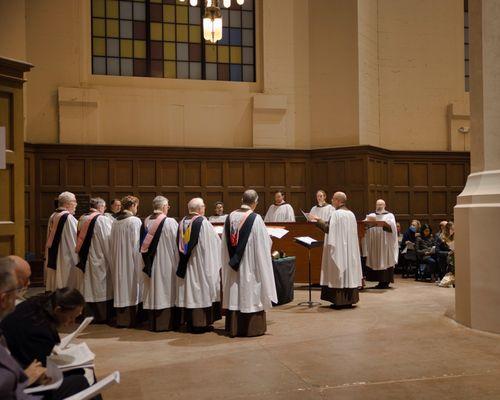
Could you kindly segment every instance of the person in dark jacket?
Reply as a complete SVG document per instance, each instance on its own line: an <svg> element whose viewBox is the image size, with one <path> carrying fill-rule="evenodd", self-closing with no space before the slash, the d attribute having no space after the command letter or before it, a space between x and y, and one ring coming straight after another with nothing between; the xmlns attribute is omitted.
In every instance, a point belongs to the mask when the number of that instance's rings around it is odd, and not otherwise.
<svg viewBox="0 0 500 400"><path fill-rule="evenodd" d="M36 359L46 365L46 359L51 353L55 345L59 344L60 340L57 328L73 324L82 311L85 302L83 297L77 289L61 288L50 294L35 296L18 305L15 310L2 321L0 325L9 348L12 354L24 368Z"/></svg>
<svg viewBox="0 0 500 400"><path fill-rule="evenodd" d="M437 270L436 249L436 242L432 234L432 228L427 224L423 224L421 230L420 235L416 241L416 251L421 263L428 266L428 274L432 275L437 276Z"/></svg>

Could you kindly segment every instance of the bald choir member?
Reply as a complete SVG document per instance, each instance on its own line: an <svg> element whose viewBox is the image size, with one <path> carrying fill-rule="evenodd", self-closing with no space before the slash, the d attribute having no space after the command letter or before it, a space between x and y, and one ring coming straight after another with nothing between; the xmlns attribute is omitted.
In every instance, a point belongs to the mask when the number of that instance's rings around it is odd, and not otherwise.
<svg viewBox="0 0 500 400"><path fill-rule="evenodd" d="M317 205L313 206L310 213L325 221L328 221L332 212L334 208L331 204L327 203L326 198L326 192L322 190L318 190L316 194Z"/></svg>
<svg viewBox="0 0 500 400"><path fill-rule="evenodd" d="M193 198L188 204L189 214L180 221L177 235L179 258L179 262L177 270L177 291L176 304L181 310L181 324L186 324L188 329L193 332L200 333L208 330L215 321L221 319L220 288L220 271L221 267L220 252L220 239L213 227L204 216L205 212L205 204L201 198Z"/></svg>
<svg viewBox="0 0 500 400"><path fill-rule="evenodd" d="M295 216L294 211L291 205L285 202L285 194L281 191L276 191L275 194L275 203L270 206L265 216L264 221L267 222L295 222Z"/></svg>
<svg viewBox="0 0 500 400"><path fill-rule="evenodd" d="M215 203L214 215L210 216L208 220L212 223L224 223L226 220L227 216L228 215L224 213L224 207L223 202L219 201Z"/></svg>
<svg viewBox="0 0 500 400"><path fill-rule="evenodd" d="M332 307L338 308L351 306L359 301L359 293L358 289L362 283L362 273L356 219L354 215L346 206L347 196L342 192L337 192L333 195L332 204L335 208L327 222L313 215L309 216L314 223L326 233L323 251L320 283L322 287L321 299L332 303Z"/></svg>
<svg viewBox="0 0 500 400"><path fill-rule="evenodd" d="M392 213L385 210L386 205L384 200L380 199L376 203L376 209L375 213L369 214L367 217L366 245L366 252L367 280L380 282L375 288L383 289L388 288L390 283L394 282L394 267L397 263L398 259L398 236L395 217ZM368 221L384 221L387 226L381 227L370 225Z"/></svg>
<svg viewBox="0 0 500 400"><path fill-rule="evenodd" d="M58 207L50 217L48 223L45 260L45 269L46 291L53 291L58 288L69 287L75 288L77 286L76 265L78 262L78 257L75 252L77 229L77 221L74 216L77 204L76 198L74 194L70 192L63 192L58 197L57 201Z"/></svg>
<svg viewBox="0 0 500 400"><path fill-rule="evenodd" d="M138 209L139 199L133 196L126 196L121 200L122 206L122 211L118 214L112 227L110 241L110 248L111 270L113 278L114 306L117 313L117 327L130 327L135 326L139 302L142 300L143 268L143 262L140 250L140 236L142 221L136 216Z"/></svg>
<svg viewBox="0 0 500 400"><path fill-rule="evenodd" d="M28 289L30 284L31 270L30 266L28 262L22 258L16 255L11 255L7 257L10 259L11 263L14 267L14 272L16 276L18 284L17 287L15 304L16 306L20 303L26 300L25 295Z"/></svg>
<svg viewBox="0 0 500 400"><path fill-rule="evenodd" d="M151 331L167 331L176 328L174 309L176 297L176 272L179 261L179 255L177 249L177 237L178 223L172 218L167 217L169 206L168 199L162 196L156 196L153 201L153 213L146 218L143 225L141 252L144 263L144 281L143 308L148 311Z"/></svg>
<svg viewBox="0 0 500 400"><path fill-rule="evenodd" d="M255 190L247 190L243 194L241 207L230 214L225 222L222 244L223 303L223 308L227 309L226 320L226 330L231 337L240 336L256 336L263 335L266 331L266 310L272 308L272 302L277 303L277 297L271 255L272 242L260 215L256 214L254 211L258 201L258 196Z"/></svg>
<svg viewBox="0 0 500 400"><path fill-rule="evenodd" d="M90 207L89 212L81 216L78 223L78 232L76 248L75 250L79 257L79 261L77 267L83 272L83 285L79 289L84 296L87 307L97 323L102 323L107 322L110 317L112 305L111 301L113 298L113 285L111 275L110 250L110 237L112 228L113 220L105 216L106 204L102 198L97 197L90 199Z"/></svg>

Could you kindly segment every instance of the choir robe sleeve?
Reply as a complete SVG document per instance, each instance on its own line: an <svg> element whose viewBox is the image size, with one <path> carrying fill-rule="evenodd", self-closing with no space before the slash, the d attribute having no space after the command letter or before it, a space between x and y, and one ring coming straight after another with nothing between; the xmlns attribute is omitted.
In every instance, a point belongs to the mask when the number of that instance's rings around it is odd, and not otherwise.
<svg viewBox="0 0 500 400"><path fill-rule="evenodd" d="M220 281L221 259L221 240L211 224L206 218L203 221L198 244L202 255L204 268L206 269L211 280L210 295L213 302L220 301Z"/></svg>
<svg viewBox="0 0 500 400"><path fill-rule="evenodd" d="M94 238L99 244L99 246L102 250L102 255L105 260L109 265L111 260L110 255L110 238L113 220L107 217L99 217L94 230Z"/></svg>
<svg viewBox="0 0 500 400"><path fill-rule="evenodd" d="M286 207L286 217L285 221L288 222L296 222L295 217L294 211L291 205L289 204L287 204L283 207Z"/></svg>

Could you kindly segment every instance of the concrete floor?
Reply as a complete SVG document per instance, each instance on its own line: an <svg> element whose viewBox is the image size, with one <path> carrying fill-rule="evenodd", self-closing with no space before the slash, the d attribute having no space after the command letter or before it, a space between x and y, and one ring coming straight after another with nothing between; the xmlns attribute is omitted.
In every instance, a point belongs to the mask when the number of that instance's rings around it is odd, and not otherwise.
<svg viewBox="0 0 500 400"><path fill-rule="evenodd" d="M383 291L369 290L362 293L359 305L354 309L337 311L324 306L309 309L295 305L307 297L307 290L295 290L295 302L274 309L268 313L268 334L262 337L229 339L222 334L223 321L217 322L215 332L199 335L172 332L158 333L136 330L120 330L102 326L91 326L82 337L96 354L96 373L101 377L117 369L121 371L122 383L105 392L105 399L302 399L406 399L500 399L500 336L474 331L459 325L453 321L454 289L438 288L432 284L415 282L411 280L397 280L393 289ZM320 292L314 291L313 296L317 300Z"/></svg>

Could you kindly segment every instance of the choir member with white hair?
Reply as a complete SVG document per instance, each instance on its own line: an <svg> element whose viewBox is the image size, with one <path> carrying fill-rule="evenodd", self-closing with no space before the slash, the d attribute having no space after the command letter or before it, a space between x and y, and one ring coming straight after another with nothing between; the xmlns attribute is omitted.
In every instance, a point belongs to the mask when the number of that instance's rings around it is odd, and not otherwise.
<svg viewBox="0 0 500 400"><path fill-rule="evenodd" d="M113 287L111 275L110 256L110 238L113 220L104 215L106 208L106 202L101 198L98 197L90 199L90 207L89 212L81 216L78 223L78 232L76 248L79 258L77 266L83 273L83 283L79 289L84 296L87 307L97 323L103 323L108 321L111 315L113 294Z"/></svg>
<svg viewBox="0 0 500 400"><path fill-rule="evenodd" d="M140 235L142 222L136 215L138 210L139 198L129 195L121 199L122 210L118 215L112 226L110 241L110 251L111 269L113 280L114 304L117 314L117 327L133 327L136 323L136 321L139 303L142 301L143 270L143 262L140 250Z"/></svg>
<svg viewBox="0 0 500 400"><path fill-rule="evenodd" d="M337 192L333 195L332 204L335 209L331 214L328 222L313 215L310 216L311 221L316 222L316 225L326 233L323 250L320 282L322 287L321 299L332 303L333 308L350 307L359 301L359 288L362 284L362 272L356 220L355 215L346 207L347 197L344 192Z"/></svg>
<svg viewBox="0 0 500 400"><path fill-rule="evenodd" d="M143 224L143 240L141 246L141 252L144 263L144 279L143 308L149 312L150 329L154 331L162 331L173 330L176 326L176 322L174 309L176 297L176 272L179 260L179 256L177 248L177 237L178 223L172 218L167 217L169 206L168 199L163 196L156 196L153 201L153 213L146 218Z"/></svg>
<svg viewBox="0 0 500 400"><path fill-rule="evenodd" d="M328 221L331 213L334 209L334 207L326 201L327 196L325 191L320 189L316 194L317 204L311 208L310 213L325 221Z"/></svg>
<svg viewBox="0 0 500 400"><path fill-rule="evenodd" d="M295 215L292 206L285 201L285 194L281 191L277 191L274 196L275 198L275 202L269 208L265 216L264 221L267 222L295 222Z"/></svg>
<svg viewBox="0 0 500 400"><path fill-rule="evenodd" d="M199 333L208 330L215 321L221 319L220 290L220 271L221 267L220 250L220 239L212 226L204 216L205 212L205 204L201 198L192 198L188 204L189 214L180 221L177 235L179 258L179 262L177 270L177 289L176 306L180 308L181 324L186 324L189 330Z"/></svg>
<svg viewBox="0 0 500 400"><path fill-rule="evenodd" d="M76 288L78 285L77 278L76 265L78 262L78 257L75 252L77 228L77 221L74 215L77 204L75 194L65 191L58 196L57 203L58 207L50 217L48 223L46 248L45 259L45 282L47 291L53 291L59 288L68 287Z"/></svg>
<svg viewBox="0 0 500 400"><path fill-rule="evenodd" d="M271 252L272 242L260 215L254 212L258 202L258 196L256 190L247 190L243 194L241 207L230 214L226 220L222 242L223 303L223 308L227 310L226 319L226 330L231 337L240 336L257 336L265 334L267 328L266 319L266 310L272 308L272 302L278 303L272 263Z"/></svg>
<svg viewBox="0 0 500 400"><path fill-rule="evenodd" d="M395 215L385 210L386 204L384 200L380 199L376 201L376 209L375 213L367 215L367 230L365 235L366 251L367 280L380 282L374 288L381 289L388 288L390 283L394 283L394 268L398 261L399 250L398 235L396 224ZM381 221L385 222L385 226L381 227L369 224L376 221Z"/></svg>

